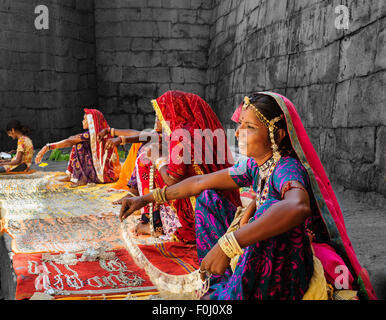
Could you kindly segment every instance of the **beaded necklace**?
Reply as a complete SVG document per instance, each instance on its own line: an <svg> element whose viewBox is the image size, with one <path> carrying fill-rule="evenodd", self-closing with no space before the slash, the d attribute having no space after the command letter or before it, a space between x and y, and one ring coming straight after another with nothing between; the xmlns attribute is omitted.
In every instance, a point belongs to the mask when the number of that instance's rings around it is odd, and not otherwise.
<svg viewBox="0 0 386 320"><path fill-rule="evenodd" d="M149 204L149 219L151 235L154 236L154 227L153 216L154 204L153 202ZM154 186L154 169L155 165L153 163L150 168L149 187L149 192L150 194L153 190Z"/></svg>
<svg viewBox="0 0 386 320"><path fill-rule="evenodd" d="M273 156L269 160L259 167L258 193L258 196L256 200L256 209L257 209L266 201L269 189L269 181L272 174L276 166L280 159L280 157L276 162ZM262 186L264 180L264 188L262 191Z"/></svg>

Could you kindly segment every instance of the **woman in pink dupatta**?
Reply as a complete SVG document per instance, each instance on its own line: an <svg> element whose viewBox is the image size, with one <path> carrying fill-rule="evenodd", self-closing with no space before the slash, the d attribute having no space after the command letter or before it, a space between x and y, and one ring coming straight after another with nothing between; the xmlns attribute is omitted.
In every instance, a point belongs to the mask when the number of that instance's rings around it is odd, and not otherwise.
<svg viewBox="0 0 386 320"><path fill-rule="evenodd" d="M324 284L320 289L326 291L323 298L327 298L326 280L334 287L341 273L336 274L336 266L344 271L344 289L353 289L360 299L377 299L366 271L360 266L347 234L340 208L322 165L309 139L293 104L283 96L268 91L247 96L235 113L232 119L240 124L235 134L239 140L240 151L249 157L230 168L211 174L190 178L167 188L165 194L167 200L201 194L197 197L195 210L197 247L202 277L210 275L210 289L206 298L217 300L241 299L278 300L292 300L305 298L312 286L316 271L322 269ZM259 198L250 204L252 209L246 211L235 231L229 230L237 218L235 207L217 192L251 185ZM120 215L121 220L139 208L151 202L161 201L151 193L142 197L129 199L124 202ZM230 268L231 258L238 258L235 263Z"/></svg>

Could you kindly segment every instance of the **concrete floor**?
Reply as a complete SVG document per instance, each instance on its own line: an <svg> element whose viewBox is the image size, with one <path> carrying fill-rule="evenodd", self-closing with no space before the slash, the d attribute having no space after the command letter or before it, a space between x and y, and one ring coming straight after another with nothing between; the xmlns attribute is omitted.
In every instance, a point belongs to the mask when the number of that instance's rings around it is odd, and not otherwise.
<svg viewBox="0 0 386 320"><path fill-rule="evenodd" d="M376 293L379 299L386 300L386 295L386 212L385 207L386 199L376 195L361 193L356 193L343 189L335 184L334 189L337 197L342 209L348 234L351 240L359 261L368 271ZM12 270L10 270L10 260L6 261L9 250L9 240L5 236L0 239L0 261L2 266L0 270L3 286L4 298L10 298L9 290L15 290L15 278ZM65 171L67 164L66 162L58 162L43 160L49 165L43 168L33 165L33 168L44 171Z"/></svg>

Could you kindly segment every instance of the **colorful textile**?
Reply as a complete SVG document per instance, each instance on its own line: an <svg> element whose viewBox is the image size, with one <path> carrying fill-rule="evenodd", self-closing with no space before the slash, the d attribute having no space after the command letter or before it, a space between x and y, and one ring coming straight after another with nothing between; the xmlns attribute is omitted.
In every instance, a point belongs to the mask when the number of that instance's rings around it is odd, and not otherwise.
<svg viewBox="0 0 386 320"><path fill-rule="evenodd" d="M91 250L75 254L15 254L13 257L13 266L17 277L16 296L17 300L30 298L36 292L43 292L55 297L71 297L82 296L115 295L119 293L134 293L150 291L155 291L155 288L144 271L135 264L133 260L125 249L120 250L101 252Z"/></svg>
<svg viewBox="0 0 386 320"><path fill-rule="evenodd" d="M135 167L135 162L138 155L139 148L143 145L140 143L134 143L131 147L120 173L119 180L111 186L112 189L123 190L127 190L129 189L128 184L134 171Z"/></svg>
<svg viewBox="0 0 386 320"><path fill-rule="evenodd" d="M357 281L357 286L363 289L359 292L365 297L372 299L377 299L369 279L367 271L360 265L346 231L342 212L333 190L330 182L315 150L306 132L296 109L294 105L285 97L279 94L268 92L261 93L274 98L282 110L286 120L288 132L292 145L300 162L307 172L309 178L312 191L312 196L317 206L317 211L323 222L323 227L327 232L329 240L329 244L343 260ZM242 103L235 112L232 119L237 122L241 112ZM329 262L322 259L323 268ZM318 237L318 230L312 230ZM318 256L317 248L314 255Z"/></svg>
<svg viewBox="0 0 386 320"><path fill-rule="evenodd" d="M95 169L93 165L93 159L90 144L90 135L88 131L84 133L77 136L83 141L73 146L71 152L68 167L66 172L71 175L71 181L75 183L79 181L85 183L98 183L99 181Z"/></svg>
<svg viewBox="0 0 386 320"><path fill-rule="evenodd" d="M313 274L313 256L308 236L305 230L305 223L281 235L259 242L244 249L244 253L240 258L233 273L229 267L224 276L213 277L210 288L215 291L211 295L211 299L227 300L232 299L291 299L301 299L308 288L308 284ZM223 198L213 191L207 190L201 194L196 203L196 227L198 256L201 261L222 235L226 232L234 218L236 208ZM297 163L295 159L287 157L280 160L269 181L270 185L267 199L261 207L257 209L251 221L257 219L272 205L281 200L280 193L280 187L285 179L300 181L307 189L309 187L306 174ZM240 187L253 185L255 192L258 172L257 163L252 159L248 159L230 169L230 175Z"/></svg>
<svg viewBox="0 0 386 320"><path fill-rule="evenodd" d="M172 275L180 275L192 273L199 268L199 265L197 255L196 246L187 244L172 242L165 242L152 245L138 245L141 251L154 266L166 273Z"/></svg>
<svg viewBox="0 0 386 320"><path fill-rule="evenodd" d="M121 236L119 226L119 218L115 215L100 216L90 215L56 218L37 219L15 220L7 220L4 229L13 239L11 246L13 252L18 253L62 252L72 252L84 250L90 247L102 247L107 250L111 250L124 247Z"/></svg>
<svg viewBox="0 0 386 320"><path fill-rule="evenodd" d="M74 182L79 180L79 178L86 180L80 180L85 183L91 182L106 183L114 182L118 180L121 168L116 147L105 150L105 144L108 139L112 138L109 133L100 143L97 138L97 135L100 131L109 127L102 113L95 109L83 109L87 117L88 127L88 131L78 136L82 138L82 142L76 145L72 148L69 164L67 171L73 176ZM89 148L91 152L87 152ZM89 160L91 156L92 162ZM87 143L88 139L89 146Z"/></svg>
<svg viewBox="0 0 386 320"><path fill-rule="evenodd" d="M227 144L226 135L222 126L216 115L208 104L198 96L194 94L177 91L169 91L152 101L156 114L168 136L167 141L169 145L169 161L167 171L169 175L179 180L185 179L191 176L213 172L230 167L233 160L231 152ZM175 232L175 236L180 240L191 243L195 242L194 215L195 197L188 199L182 199L174 200L169 202L171 206L177 214L181 227ZM223 192L224 196L229 199L236 205L241 205L240 198L238 190ZM191 142L199 131L203 136L201 137L202 145L201 150L195 148L195 144ZM213 156L213 161L207 161L205 154L209 154ZM217 137L212 140L208 131L212 134L220 133ZM160 188L164 184L156 178ZM190 161L192 164L186 164L182 159Z"/></svg>
<svg viewBox="0 0 386 320"><path fill-rule="evenodd" d="M22 152L22 157L21 164L25 164L27 165L27 169L29 169L32 163L32 161L34 153L34 149L32 141L29 137L25 136L21 136L18 140L16 153L20 152L21 154ZM18 165L11 166L9 165L5 165L4 168L5 168L7 172L9 172L18 167L20 164ZM11 160L16 160L16 155L13 159Z"/></svg>

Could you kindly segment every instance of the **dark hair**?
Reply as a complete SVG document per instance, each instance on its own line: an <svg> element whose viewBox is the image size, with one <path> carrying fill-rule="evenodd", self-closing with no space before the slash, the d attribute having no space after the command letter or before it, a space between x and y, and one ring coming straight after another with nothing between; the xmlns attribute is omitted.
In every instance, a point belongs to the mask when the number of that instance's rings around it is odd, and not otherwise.
<svg viewBox="0 0 386 320"><path fill-rule="evenodd" d="M285 118L283 112L279 106L274 98L268 95L263 94L259 93L254 93L249 96L251 104L253 104L269 121L279 116L283 115L282 119L274 124L279 129L284 129L286 134L284 138L278 146L279 147L279 151L282 156L286 156L288 155L297 157L293 149L288 132ZM275 131L275 141L279 140L278 139L277 132L278 130Z"/></svg>
<svg viewBox="0 0 386 320"><path fill-rule="evenodd" d="M7 133L8 132L12 130L12 129L16 130L20 132L24 135L28 135L30 133L30 129L27 127L21 124L20 121L16 120L12 120L7 124L6 129Z"/></svg>

